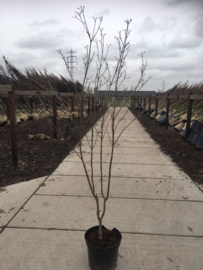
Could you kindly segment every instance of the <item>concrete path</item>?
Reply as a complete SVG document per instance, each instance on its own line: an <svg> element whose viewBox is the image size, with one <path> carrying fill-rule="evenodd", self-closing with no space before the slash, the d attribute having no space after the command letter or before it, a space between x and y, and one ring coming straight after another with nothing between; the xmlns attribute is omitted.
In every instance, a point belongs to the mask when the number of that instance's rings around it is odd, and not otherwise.
<svg viewBox="0 0 203 270"><path fill-rule="evenodd" d="M117 270L203 270L203 193L191 180L187 175L183 172L166 156L160 150L158 146L149 136L139 122L135 121L121 136L115 148L114 160L112 168L112 180L110 196L107 207L107 211L103 223L109 230L116 226L122 233L123 238L119 251ZM45 177L11 186L0 192L0 270L88 270L87 250L84 239L84 232L89 228L97 224L95 202L90 193L83 167L77 154L73 151L60 165L51 176ZM107 184L108 164L110 157L111 143L107 134L104 140L103 154L104 174L104 188ZM100 172L99 168L100 152L99 142L95 142L94 151L94 174L98 194L100 194ZM83 152L88 172L90 170L90 151L88 144L90 136L90 131L83 140ZM116 136L122 130L123 126L133 119L133 115L129 111L124 120L118 126ZM126 109L122 109L120 116L125 114ZM100 121L96 125L98 130ZM78 146L74 149L78 152ZM110 126L106 129L110 131Z"/></svg>

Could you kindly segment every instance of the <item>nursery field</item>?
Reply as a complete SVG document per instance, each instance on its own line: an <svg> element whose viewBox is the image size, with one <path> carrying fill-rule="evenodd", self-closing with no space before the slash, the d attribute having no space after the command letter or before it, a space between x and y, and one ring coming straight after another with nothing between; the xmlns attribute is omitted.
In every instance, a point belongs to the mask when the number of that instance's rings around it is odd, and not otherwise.
<svg viewBox="0 0 203 270"><path fill-rule="evenodd" d="M141 124L145 127L146 131L150 134L151 138L159 144L161 149L165 154L169 155L174 162L186 173L190 176L190 178L198 184L203 186L203 152L199 150L194 146L188 142L186 142L180 134L180 133L175 130L173 126L169 126L168 129L165 129L165 126L162 126L144 114L134 109L130 108L131 112L135 115Z"/></svg>
<svg viewBox="0 0 203 270"><path fill-rule="evenodd" d="M12 166L10 140L10 127L0 127L0 177L0 187L9 185L21 182L48 175L52 173L75 146L79 141L79 119L74 119L74 128L71 128L72 139L68 145L64 140L64 136L67 123L67 119L58 119L57 122L58 138L53 140L53 128L51 124L53 120L51 119L41 119L37 121L31 121L21 122L17 127L18 164L17 168ZM44 134L50 137L50 139L44 140L30 140L27 135L34 135L36 134ZM91 128L91 115L87 118L86 125L86 132ZM102 116L101 111L96 113L95 122Z"/></svg>

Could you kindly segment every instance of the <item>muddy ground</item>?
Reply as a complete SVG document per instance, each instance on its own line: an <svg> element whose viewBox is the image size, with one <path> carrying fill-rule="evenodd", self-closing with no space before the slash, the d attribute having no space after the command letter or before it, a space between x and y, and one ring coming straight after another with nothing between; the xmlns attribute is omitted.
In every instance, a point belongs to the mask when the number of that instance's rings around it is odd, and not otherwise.
<svg viewBox="0 0 203 270"><path fill-rule="evenodd" d="M29 180L40 177L50 175L55 170L65 157L69 154L79 141L79 119L74 119L74 128L71 128L72 138L69 144L66 143L64 139L65 131L67 124L67 119L57 119L58 138L53 140L53 134L52 119L42 119L38 121L33 121L21 122L17 127L18 164L17 168L12 166L10 140L10 127L0 127L0 187L1 187ZM28 134L34 135L39 134L44 134L52 138L51 139L45 140L28 140ZM85 132L89 130L92 125L91 122L91 115L87 118ZM101 111L96 114L95 122L102 116Z"/></svg>

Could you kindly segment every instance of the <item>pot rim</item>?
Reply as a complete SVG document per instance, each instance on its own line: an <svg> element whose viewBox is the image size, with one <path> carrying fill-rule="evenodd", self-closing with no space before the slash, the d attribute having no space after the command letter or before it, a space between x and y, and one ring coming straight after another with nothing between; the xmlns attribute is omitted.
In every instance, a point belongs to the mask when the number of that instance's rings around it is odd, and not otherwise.
<svg viewBox="0 0 203 270"><path fill-rule="evenodd" d="M95 248L96 249L102 249L104 250L111 249L120 245L122 239L122 235L120 231L118 229L114 228L113 227L113 231L114 229L120 233L121 238L119 242L115 245L110 247L97 247L91 244L87 241L86 237L89 231L94 228L98 228L99 226L100 225L95 225L97 226L94 226L90 228L85 232L84 237L87 245L88 245ZM106 229L106 227L102 225L103 226L101 227Z"/></svg>

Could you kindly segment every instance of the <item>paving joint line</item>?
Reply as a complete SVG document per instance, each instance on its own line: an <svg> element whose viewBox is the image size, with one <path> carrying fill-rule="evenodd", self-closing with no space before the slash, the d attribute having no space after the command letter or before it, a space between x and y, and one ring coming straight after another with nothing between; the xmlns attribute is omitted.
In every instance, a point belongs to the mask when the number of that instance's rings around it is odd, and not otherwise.
<svg viewBox="0 0 203 270"><path fill-rule="evenodd" d="M19 209L13 216L6 224L7 225L5 225L1 227L2 229L0 232L1 235L5 229L9 224L16 216L23 208L27 203L34 195L46 181L51 175L52 174L48 175L49 176L45 177L45 179L38 187L30 196L23 204Z"/></svg>
<svg viewBox="0 0 203 270"><path fill-rule="evenodd" d="M154 166L154 165L161 166L159 165L164 166L177 166L173 164L156 164L140 163L124 163L114 162L111 164L119 164L124 165L129 164L133 165L131 164L142 165L147 165ZM82 163L81 161L62 161L66 163L68 162L71 163L79 163L83 164ZM91 162L92 161L89 161L87 162L84 163L87 164ZM109 162L103 162L102 160L102 163L106 163L109 164ZM98 163L100 164L99 160L98 162L92 162L94 163Z"/></svg>
<svg viewBox="0 0 203 270"><path fill-rule="evenodd" d="M132 176L134 177L124 176L111 176L111 178L122 178L135 179L139 178L140 180L147 179L165 180L173 180L177 181L181 180L181 181L186 179L187 178L181 179L175 179L163 178L159 178L155 177L157 178L144 177L138 176L140 177ZM80 177L86 177L86 175L78 175L62 174L52 174L53 178L55 176L61 176L66 177L64 176ZM96 175L93 177L100 177L100 175ZM104 175L103 175L103 177L109 177Z"/></svg>
<svg viewBox="0 0 203 270"><path fill-rule="evenodd" d="M146 149L149 148L153 148L157 149L158 147L157 148L158 143L157 145L149 147L142 147L144 146L136 147L129 147L117 145L114 146L119 146L121 148L139 148L144 149L142 148ZM82 145L82 147L88 147L89 149L89 146L87 145ZM101 147L99 146L94 146L95 149L96 147L99 148ZM112 145L108 146L101 146L104 147L109 147ZM79 146L76 145L76 147L80 148L79 147ZM114 147L117 148L119 147Z"/></svg>
<svg viewBox="0 0 203 270"><path fill-rule="evenodd" d="M201 235L185 235L167 234L152 233L142 232L129 232L121 231L122 234L126 234L143 235L159 236L170 237L175 237L192 238L203 238L203 236ZM79 232L86 232L86 230L84 229L75 229L57 228L51 228L33 227L26 227L12 226L8 226L7 229L17 229L34 230L40 230L57 231L62 231Z"/></svg>
<svg viewBox="0 0 203 270"><path fill-rule="evenodd" d="M151 198L133 197L120 197L110 196L109 199L124 199L139 200L160 201L164 201L181 202L194 202L203 203L203 201L198 200L178 199L161 199ZM48 196L55 197L69 197L86 198L91 198L94 196L84 195L79 195L61 194L50 194L36 193L38 194L34 194L34 196L45 196L50 197ZM97 196L100 198L102 198L102 196L100 195Z"/></svg>
<svg viewBox="0 0 203 270"><path fill-rule="evenodd" d="M147 156L160 156L158 155L162 156L164 154L161 153L157 153L159 154L139 154L140 157L140 155ZM114 155L119 155L126 156L124 155L136 156L136 154L127 154L117 153L115 154L114 152ZM85 152L87 151L83 152L82 150L83 154L91 154L91 152ZM95 152L92 154L101 154L99 152ZM104 152L101 153L106 154L111 154L108 152L104 153ZM67 158L70 154L72 154L74 153L70 153L68 156L67 154Z"/></svg>

